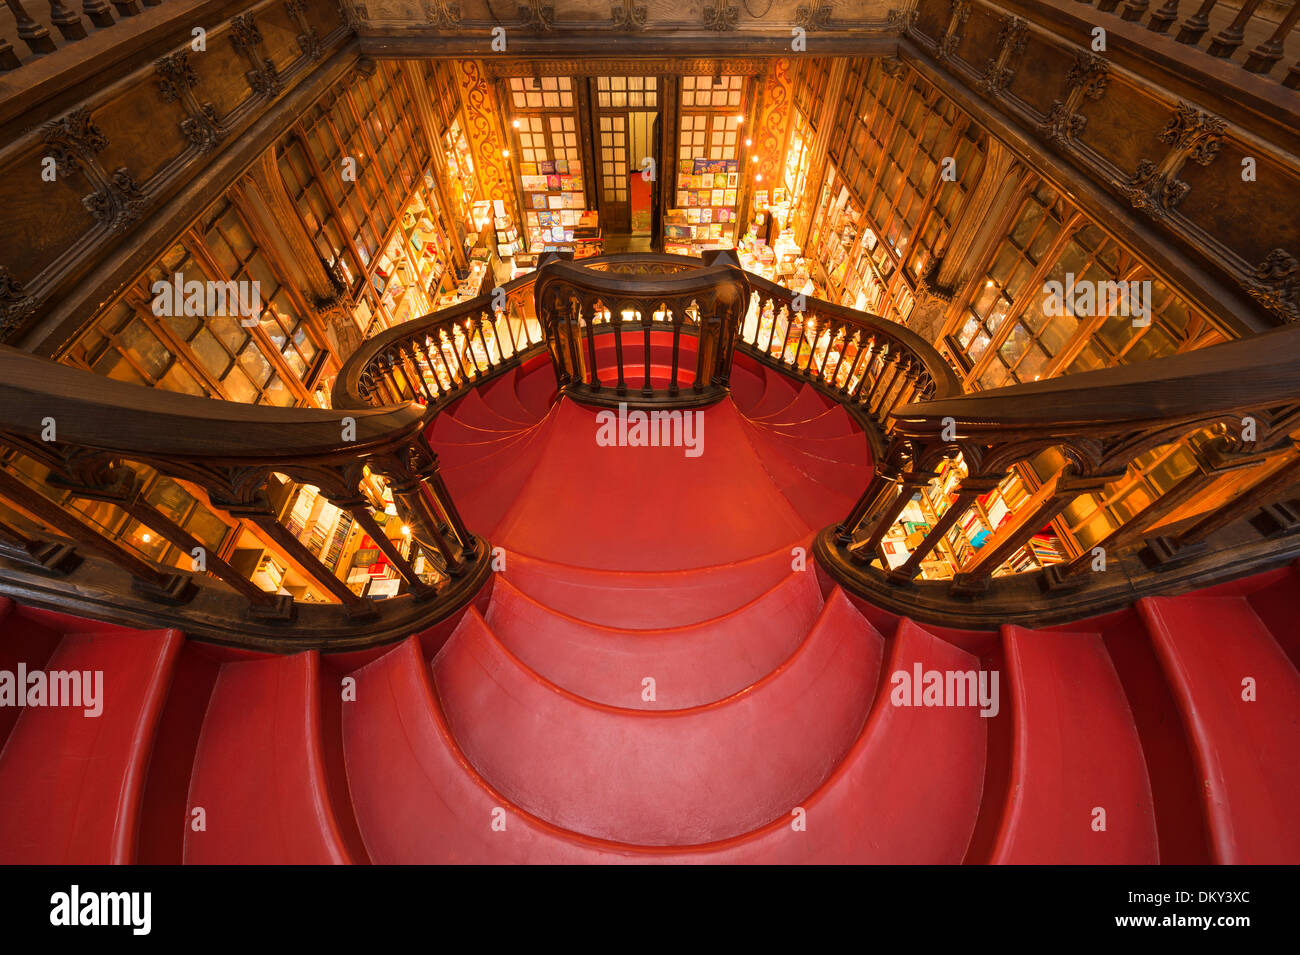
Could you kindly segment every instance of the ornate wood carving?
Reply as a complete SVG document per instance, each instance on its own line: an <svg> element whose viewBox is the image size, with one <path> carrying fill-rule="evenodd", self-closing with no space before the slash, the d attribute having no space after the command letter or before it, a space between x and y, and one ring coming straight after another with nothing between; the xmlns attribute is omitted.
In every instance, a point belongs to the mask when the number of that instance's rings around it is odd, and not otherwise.
<svg viewBox="0 0 1300 955"><path fill-rule="evenodd" d="M939 59L946 59L954 53L961 40L960 29L968 18L971 10L970 0L953 0L950 20L944 35L939 41L936 48L936 54Z"/></svg>
<svg viewBox="0 0 1300 955"><path fill-rule="evenodd" d="M1177 178L1178 173L1189 158L1201 166L1208 166L1219 153L1226 124L1223 120L1197 109L1189 103L1180 101L1171 119L1156 138L1172 147L1158 163L1145 159L1140 161L1136 173L1126 182L1119 184L1121 190L1135 208L1145 211L1157 218L1165 218L1181 201L1190 189L1188 184Z"/></svg>
<svg viewBox="0 0 1300 955"><path fill-rule="evenodd" d="M317 30L308 20L306 14L307 5L305 0L286 0L286 8L297 24L301 32L296 37L300 50L308 59L313 60L319 59L322 53L321 41Z"/></svg>
<svg viewBox="0 0 1300 955"><path fill-rule="evenodd" d="M34 297L26 294L23 285L15 279L7 267L0 266L0 341L5 340L11 332L17 330L36 309L38 302Z"/></svg>
<svg viewBox="0 0 1300 955"><path fill-rule="evenodd" d="M369 14L366 5L352 0L338 0L338 7L349 29L358 31L368 24Z"/></svg>
<svg viewBox="0 0 1300 955"><path fill-rule="evenodd" d="M144 191L124 166L111 171L105 170L96 157L108 144L108 140L92 120L87 108L79 107L46 125L41 134L60 176L84 174L95 191L82 198L82 204L97 222L112 231L120 231L139 218L143 210Z"/></svg>
<svg viewBox="0 0 1300 955"><path fill-rule="evenodd" d="M435 25L441 29L456 29L460 27L462 22L462 11L459 3L454 0L423 0L421 7L427 22Z"/></svg>
<svg viewBox="0 0 1300 955"><path fill-rule="evenodd" d="M731 6L730 0L717 0L716 4L705 6L703 10L703 22L709 29L719 32L728 32L736 28L739 18L739 8Z"/></svg>
<svg viewBox="0 0 1300 955"><path fill-rule="evenodd" d="M797 24L809 32L820 31L826 31L832 29L832 20L833 4L827 0L814 0L810 3L799 5L796 10L795 19Z"/></svg>
<svg viewBox="0 0 1300 955"><path fill-rule="evenodd" d="M1300 261L1286 249L1276 248L1271 251L1246 280L1247 290L1252 297L1288 323L1300 322Z"/></svg>
<svg viewBox="0 0 1300 955"><path fill-rule="evenodd" d="M282 90L282 81L273 62L265 53L262 35L256 24L254 16L251 12L238 15L231 20L231 35L234 48L248 60L251 68L245 75L254 92L269 98L276 96Z"/></svg>
<svg viewBox="0 0 1300 955"><path fill-rule="evenodd" d="M1012 59L1024 51L1028 37L1028 29L1024 20L1015 16L1008 16L1003 19L997 38L998 49L996 55L988 61L985 71L978 82L978 88L989 96L996 96L1008 87L1014 78L1015 72L1010 65Z"/></svg>
<svg viewBox="0 0 1300 955"><path fill-rule="evenodd" d="M614 75L627 70L629 60L606 58L572 59L531 59L512 57L479 61L479 69L490 78L545 76L577 76ZM753 76L762 72L766 61L747 57L731 58L718 57L670 58L637 59L637 69L646 75L658 74L703 75L731 74Z"/></svg>
<svg viewBox="0 0 1300 955"><path fill-rule="evenodd" d="M611 19L615 28L629 32L639 32L645 29L647 18L647 8L642 5L636 5L634 0L623 0L611 6Z"/></svg>
<svg viewBox="0 0 1300 955"><path fill-rule="evenodd" d="M180 124L183 135L201 152L206 153L215 147L225 135L214 105L210 102L200 102L194 92L198 80L189 59L189 50L182 50L163 57L155 63L158 85L165 102L179 102L188 115Z"/></svg>
<svg viewBox="0 0 1300 955"><path fill-rule="evenodd" d="M891 9L887 12L886 25L896 30L900 33L905 33L914 25L917 15L917 10L914 4L911 8L903 10Z"/></svg>
<svg viewBox="0 0 1300 955"><path fill-rule="evenodd" d="M550 32L555 26L555 9L553 4L544 2L544 0L527 0L527 4L520 4L517 8L519 18L525 28L540 33Z"/></svg>
<svg viewBox="0 0 1300 955"><path fill-rule="evenodd" d="M490 83L484 75L480 61L474 60L458 60L466 126L466 135L470 142L481 182L485 187L489 198L504 200L510 209L514 206L513 173L501 153L506 147L497 123L498 112Z"/></svg>
<svg viewBox="0 0 1300 955"><path fill-rule="evenodd" d="M895 79L902 75L906 68L902 60L897 57L885 57L880 60L880 64L883 71L890 77Z"/></svg>
<svg viewBox="0 0 1300 955"><path fill-rule="evenodd" d="M1074 54L1074 62L1066 76L1066 97L1064 101L1055 100L1049 109L1046 120L1040 125L1040 131L1051 141L1064 146L1081 135L1086 125L1086 117L1077 112L1084 99L1099 100L1104 94L1109 82L1109 65L1105 59L1090 52L1078 50Z"/></svg>
<svg viewBox="0 0 1300 955"><path fill-rule="evenodd" d="M758 167L765 180L760 185L779 183L783 170L783 148L785 144L788 124L793 114L792 103L792 84L789 58L781 57L772 61L764 81L762 101L763 107L757 125Z"/></svg>

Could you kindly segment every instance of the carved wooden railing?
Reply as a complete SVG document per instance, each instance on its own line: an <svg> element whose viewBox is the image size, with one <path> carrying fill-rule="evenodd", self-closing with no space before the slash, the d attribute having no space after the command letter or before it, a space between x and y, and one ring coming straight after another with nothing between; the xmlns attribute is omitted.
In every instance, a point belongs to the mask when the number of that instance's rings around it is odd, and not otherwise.
<svg viewBox="0 0 1300 955"><path fill-rule="evenodd" d="M1293 56L1298 55L1297 21L1300 16L1300 5L1291 0L1275 3L1263 3L1259 0L1224 2L1217 0L1137 0L1076 0L1127 21L1139 23L1154 33L1172 35L1176 42L1200 49L1213 58L1237 61L1246 72L1267 75L1288 51ZM1291 89L1300 88L1300 61L1293 61L1289 70L1280 77L1282 84ZM1246 43L1247 37L1254 37L1254 43ZM1212 29L1212 23L1220 24L1219 29Z"/></svg>
<svg viewBox="0 0 1300 955"><path fill-rule="evenodd" d="M595 270L556 258L541 264L535 286L535 301L562 391L577 400L595 404L687 407L713 403L726 395L737 332L749 301L745 273L728 257L714 258L711 265L674 274L627 276L605 270ZM598 346L597 340L607 336L613 347Z"/></svg>
<svg viewBox="0 0 1300 955"><path fill-rule="evenodd" d="M59 48L86 38L90 33L113 27L118 21L141 14L143 8L162 5L163 0L106 0L84 0L78 13L75 1L66 3L61 0L26 0L3 0L8 16L0 16L4 29L0 31L0 72L17 69L27 59L47 55ZM21 46L16 48L5 35L12 27Z"/></svg>
<svg viewBox="0 0 1300 955"><path fill-rule="evenodd" d="M961 384L949 365L929 343L903 326L875 315L794 293L759 276L746 273L752 294L749 312L738 336L743 350L793 376L815 384L875 427L867 429L870 438L878 438L892 428L891 414L895 407L910 401L961 395Z"/></svg>
<svg viewBox="0 0 1300 955"><path fill-rule="evenodd" d="M0 469L0 496L26 525L0 524L0 555L13 564L0 578L0 590L34 602L65 606L54 586L42 598L40 578L73 575L61 584L64 593L119 610L129 619L153 619L149 611L124 606L132 600L148 602L190 632L239 643L277 640L355 643L377 633L394 639L447 614L473 596L486 577L487 546L467 531L438 472L438 461L425 439L423 409L410 404L342 411L251 406L182 395L115 381L0 346L0 447L10 459ZM139 469L144 467L176 480L232 519L246 521L284 554L331 603L314 607L306 626L290 627L301 606L293 598L264 591L142 495ZM279 482L278 475L318 488L324 498L350 515L405 579L407 593L395 600L376 601L353 592L278 519L267 492ZM192 573L154 564L40 490L40 483L78 499L110 503L194 560ZM386 482L395 504L428 547L424 574L388 539L374 514L386 504L375 496L376 479ZM79 550L100 558L83 581ZM42 467L48 471L40 482L24 477ZM106 577L104 566L115 566L125 579ZM30 572L23 584L16 569Z"/></svg>
<svg viewBox="0 0 1300 955"><path fill-rule="evenodd" d="M1053 449L1063 462L964 564L951 580L922 582L950 597L986 592L995 572L1080 495L1095 493L1124 476L1130 464L1146 452L1184 440L1193 450L1197 465L1170 488L1113 528L1095 547L1038 575L1042 588L1059 592L1088 583L1092 574L1139 550L1151 567L1167 567L1202 555L1219 532L1264 510L1273 531L1293 529L1298 517L1286 502L1300 481L1300 461L1295 434L1300 433L1300 327L1292 326L1251 338L1135 365L1083 373L984 392L901 405L893 411L889 446L869 485L844 521L819 539L819 552L837 574L875 588L912 584L928 554L950 533L979 497L996 487L1014 467ZM879 548L910 499L937 478L937 466L960 453L967 474L951 494L951 503L901 565L887 572ZM1171 523L1165 520L1230 470L1251 471L1238 484L1238 492L1187 519Z"/></svg>

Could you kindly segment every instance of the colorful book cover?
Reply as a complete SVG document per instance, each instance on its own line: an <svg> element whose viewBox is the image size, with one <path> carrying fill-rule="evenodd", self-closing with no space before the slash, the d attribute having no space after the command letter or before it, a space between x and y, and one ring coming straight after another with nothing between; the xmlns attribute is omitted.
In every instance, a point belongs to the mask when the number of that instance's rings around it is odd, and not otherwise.
<svg viewBox="0 0 1300 955"><path fill-rule="evenodd" d="M727 174L723 172L714 173L712 187L725 189L727 185Z"/></svg>
<svg viewBox="0 0 1300 955"><path fill-rule="evenodd" d="M711 194L710 205L717 206L721 206L725 204L725 189L712 189Z"/></svg>
<svg viewBox="0 0 1300 955"><path fill-rule="evenodd" d="M568 161L563 159L556 159L554 163L555 172L561 174L568 174L570 170Z"/></svg>
<svg viewBox="0 0 1300 955"><path fill-rule="evenodd" d="M531 194L532 206L535 209L546 209L546 195L539 193Z"/></svg>
<svg viewBox="0 0 1300 955"><path fill-rule="evenodd" d="M558 191L561 187L561 183L560 176L556 174L549 174L547 177L547 190Z"/></svg>
<svg viewBox="0 0 1300 955"><path fill-rule="evenodd" d="M547 160L539 163L539 171L541 174L548 175L555 173L555 166L553 161Z"/></svg>
<svg viewBox="0 0 1300 955"><path fill-rule="evenodd" d="M733 189L738 188L738 173L734 172L728 172L726 175L726 187Z"/></svg>
<svg viewBox="0 0 1300 955"><path fill-rule="evenodd" d="M737 190L733 189L724 190L724 204L728 206L735 206L737 201Z"/></svg>

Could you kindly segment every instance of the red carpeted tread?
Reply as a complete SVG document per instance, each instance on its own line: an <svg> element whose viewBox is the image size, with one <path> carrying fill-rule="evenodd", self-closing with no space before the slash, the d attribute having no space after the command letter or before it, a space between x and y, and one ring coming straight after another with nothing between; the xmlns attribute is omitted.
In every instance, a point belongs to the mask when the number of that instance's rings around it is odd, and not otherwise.
<svg viewBox="0 0 1300 955"><path fill-rule="evenodd" d="M774 371L764 368L765 387L763 397L748 413L748 417L754 420L765 420L780 413L792 404L798 395L800 386Z"/></svg>
<svg viewBox="0 0 1300 955"><path fill-rule="evenodd" d="M515 390L521 405L526 408L535 419L540 419L549 411L556 397L558 389L553 365L548 361L535 367L522 369L514 374Z"/></svg>
<svg viewBox="0 0 1300 955"><path fill-rule="evenodd" d="M823 602L812 570L794 573L755 600L721 617L681 628L648 630L602 627L553 611L525 595L503 578L497 581L485 618L496 637L523 663L549 681L582 698L611 706L652 710L682 709L718 701L762 679L791 655L815 621ZM643 678L655 679L654 700L644 699Z"/></svg>
<svg viewBox="0 0 1300 955"><path fill-rule="evenodd" d="M502 416L487 404L481 393L481 389L473 388L455 406L454 415L460 422L481 430L511 433L527 429L530 424L513 421Z"/></svg>
<svg viewBox="0 0 1300 955"><path fill-rule="evenodd" d="M557 611L597 625L641 629L680 627L718 617L747 603L773 587L791 571L795 559L787 547L768 554L699 571L632 572L573 567L513 552L506 553L503 576L528 596Z"/></svg>
<svg viewBox="0 0 1300 955"><path fill-rule="evenodd" d="M617 842L667 846L709 842L748 832L785 813L826 778L856 738L866 715L879 664L864 621L842 596L829 601L803 644L781 667L747 690L711 705L676 711L640 711L591 704L546 682L506 651L477 613L470 613L433 662L434 683L458 745L482 776L514 804L562 828Z"/></svg>
<svg viewBox="0 0 1300 955"><path fill-rule="evenodd" d="M1300 864L1300 827L1294 824L1296 797L1300 787L1300 675L1243 597L1179 597L1142 598L1138 605L1179 706L1198 767L1211 849L1216 862L1231 864ZM1245 699L1247 679L1253 681L1255 700Z"/></svg>
<svg viewBox="0 0 1300 955"><path fill-rule="evenodd" d="M7 864L121 864L135 861L140 809L150 753L170 674L184 638L176 630L164 631L72 634L64 636L42 669L46 673L100 674L98 716L87 715L84 706L24 707L0 755L0 790L4 799L4 812L0 814L0 862Z"/></svg>
<svg viewBox="0 0 1300 955"><path fill-rule="evenodd" d="M320 659L315 651L300 654L225 664L219 672L204 720L189 790L189 807L205 809L206 830L187 827L184 850L186 864L336 864L350 861L330 797L324 762L320 702Z"/></svg>
<svg viewBox="0 0 1300 955"><path fill-rule="evenodd" d="M514 379L515 371L511 369L480 388L486 404L500 416L521 426L525 427L535 423L537 417L522 405L516 393Z"/></svg>
<svg viewBox="0 0 1300 955"><path fill-rule="evenodd" d="M1011 785L992 862L1002 864L1156 864L1159 860L1153 800L1142 748L1124 691L1101 637L1094 633L1037 632L1009 625L1002 630L1008 670L999 695L1012 709L1014 732Z"/></svg>

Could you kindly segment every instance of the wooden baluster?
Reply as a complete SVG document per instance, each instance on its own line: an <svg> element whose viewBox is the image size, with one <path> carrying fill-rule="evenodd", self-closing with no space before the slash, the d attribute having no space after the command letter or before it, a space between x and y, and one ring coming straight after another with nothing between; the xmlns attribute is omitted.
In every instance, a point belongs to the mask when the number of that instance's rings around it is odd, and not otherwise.
<svg viewBox="0 0 1300 955"><path fill-rule="evenodd" d="M877 512L881 502L895 487L899 478L898 466L887 464L875 469L867 486L848 515L836 528L835 537L837 544L846 547L850 545L858 528L868 516Z"/></svg>
<svg viewBox="0 0 1300 955"><path fill-rule="evenodd" d="M1208 29L1210 13L1216 4L1217 0L1203 0L1201 7L1190 17L1183 24L1175 38L1178 43L1196 45Z"/></svg>
<svg viewBox="0 0 1300 955"><path fill-rule="evenodd" d="M1214 533L1247 516L1296 484L1300 477L1300 453L1296 455L1275 471L1241 492L1237 497L1207 514L1190 527L1174 536L1171 550L1175 552L1199 547Z"/></svg>
<svg viewBox="0 0 1300 955"><path fill-rule="evenodd" d="M771 354L772 345L776 333L776 329L780 308L778 301L769 295L760 307L770 309L771 316L771 320L768 331L768 340L762 350L765 354Z"/></svg>
<svg viewBox="0 0 1300 955"><path fill-rule="evenodd" d="M83 0L83 11L85 15L95 26L103 28L112 26L116 22L109 4L104 0Z"/></svg>
<svg viewBox="0 0 1300 955"><path fill-rule="evenodd" d="M914 579L920 571L923 561L944 538L954 525L975 502L977 497L995 488L1001 480L997 475L977 478L969 477L963 480L956 500L952 503L902 565L890 571L888 577L895 582L908 582Z"/></svg>
<svg viewBox="0 0 1300 955"><path fill-rule="evenodd" d="M463 553L471 557L477 555L478 547L476 539L468 530L439 471L435 471L425 477L426 486L459 543Z"/></svg>
<svg viewBox="0 0 1300 955"><path fill-rule="evenodd" d="M848 327L842 324L832 325L831 348L838 339L840 343L834 365L829 371L829 375L825 379L828 385L835 389L839 389L838 380L839 372L844 360L845 354L848 348L850 340L850 332Z"/></svg>
<svg viewBox="0 0 1300 955"><path fill-rule="evenodd" d="M612 322L615 345L615 353L617 369L617 375L616 394L621 397L627 394L627 386L625 370L625 361L622 328L621 313L617 322Z"/></svg>
<svg viewBox="0 0 1300 955"><path fill-rule="evenodd" d="M492 309L495 333L498 343L507 342L510 347L509 357L514 358L520 350L513 329L509 314L510 303L508 301L506 307L500 310ZM506 357L503 350L502 357ZM504 326L504 335L501 331Z"/></svg>
<svg viewBox="0 0 1300 955"><path fill-rule="evenodd" d="M1300 61L1297 61L1290 69L1287 75L1282 82L1283 86L1290 89L1300 89Z"/></svg>
<svg viewBox="0 0 1300 955"><path fill-rule="evenodd" d="M1149 0L1125 0L1124 10L1121 13L1121 18L1126 21L1135 21L1140 20L1141 16L1147 11L1149 4Z"/></svg>
<svg viewBox="0 0 1300 955"><path fill-rule="evenodd" d="M404 369L410 383L413 399L417 401L421 400L421 392L423 392L425 404L432 404L436 397L430 393L425 382L418 355L416 353L411 342L403 342L400 346L400 353L403 358Z"/></svg>
<svg viewBox="0 0 1300 955"><path fill-rule="evenodd" d="M442 346L441 338L437 330L433 330L430 336L425 336L425 349L436 357L446 377L448 390L455 390L457 386L457 379L448 361Z"/></svg>
<svg viewBox="0 0 1300 955"><path fill-rule="evenodd" d="M796 312L788 307L786 308L787 322L787 327L782 342L781 348L778 354L774 356L781 364L788 364L786 357L790 336L793 332L797 315L799 324L802 333L802 312Z"/></svg>
<svg viewBox="0 0 1300 955"><path fill-rule="evenodd" d="M993 536L953 578L951 592L956 595L974 595L986 590L993 573L1008 559L1028 543L1031 538L1059 515L1061 511L1085 489L1085 485L1071 480L1073 473L1068 465L1023 503L1010 520L995 531ZM1086 486L1090 490L1102 486L1093 481Z"/></svg>
<svg viewBox="0 0 1300 955"><path fill-rule="evenodd" d="M862 395L869 387L871 380L870 375L871 365L874 360L875 337L859 342L858 353L855 357L855 363L846 379L844 394L851 399L860 400Z"/></svg>
<svg viewBox="0 0 1300 955"><path fill-rule="evenodd" d="M416 572L412 563L403 556L375 519L366 503L353 501L345 504L333 499L335 505L344 508L384 554L388 560L408 582L410 593L417 602L436 596L439 590L424 583Z"/></svg>
<svg viewBox="0 0 1300 955"><path fill-rule="evenodd" d="M653 313L645 311L641 311L641 323L643 335L644 367L644 379L641 394L646 397L653 396L653 390L651 376L651 365L652 361L651 348L651 333Z"/></svg>
<svg viewBox="0 0 1300 955"><path fill-rule="evenodd" d="M1230 58L1243 42L1245 25L1250 19L1261 0L1245 0L1231 23L1213 37L1206 51L1210 55L1219 58Z"/></svg>
<svg viewBox="0 0 1300 955"><path fill-rule="evenodd" d="M0 36L0 70L7 71L16 69L22 64L13 47L5 37Z"/></svg>
<svg viewBox="0 0 1300 955"><path fill-rule="evenodd" d="M66 6L61 0L50 0L50 21L56 26L63 37L68 40L78 40L86 37L87 33L80 17Z"/></svg>
<svg viewBox="0 0 1300 955"><path fill-rule="evenodd" d="M427 395L431 395L430 403L434 402L444 392L437 374L437 366L427 346L427 338L421 337L412 340L411 345L420 360L421 380Z"/></svg>
<svg viewBox="0 0 1300 955"><path fill-rule="evenodd" d="M877 378L867 404L867 410L873 419L880 421L879 409L883 408L887 396L894 386L895 380L901 372L903 359L897 351L892 350L884 357L884 366L881 373Z"/></svg>
<svg viewBox="0 0 1300 955"><path fill-rule="evenodd" d="M1268 73L1283 55L1285 38L1291 33L1300 15L1300 2L1293 2L1285 17L1271 36L1256 46L1245 60L1244 67L1247 71L1254 73Z"/></svg>
<svg viewBox="0 0 1300 955"><path fill-rule="evenodd" d="M885 536L917 492L922 491L936 476L935 472L907 470L901 474L896 485L897 490L890 500L887 491L878 502L884 507L875 519L872 528L866 536L848 546L850 558L856 563L869 564L877 555L877 549Z"/></svg>
<svg viewBox="0 0 1300 955"><path fill-rule="evenodd" d="M14 562L37 571L62 576L74 571L82 562L74 547L66 543L39 541L29 537L9 524L0 521L0 555Z"/></svg>
<svg viewBox="0 0 1300 955"><path fill-rule="evenodd" d="M671 317L673 328L672 363L672 372L669 390L669 396L677 396L679 392L678 380L679 376L680 348L682 317L679 309L673 309L669 313L667 303L663 303L665 310Z"/></svg>
<svg viewBox="0 0 1300 955"><path fill-rule="evenodd" d="M1229 58L1242 44L1244 37L1244 28L1261 0L1245 0L1238 13L1230 25L1215 36L1208 47L1206 52L1213 56L1220 58Z"/></svg>
<svg viewBox="0 0 1300 955"><path fill-rule="evenodd" d="M26 11L20 0L5 0L16 21L18 36L26 45L32 53L38 55L52 53L56 48L54 41L46 28L30 16Z"/></svg>
<svg viewBox="0 0 1300 955"><path fill-rule="evenodd" d="M1150 16L1147 25L1147 29L1160 34L1165 34L1173 23L1177 20L1179 12L1179 0L1165 0L1164 4Z"/></svg>
<svg viewBox="0 0 1300 955"><path fill-rule="evenodd" d="M331 572L311 550L277 520L273 514L254 512L247 516L323 590L331 594L341 602L349 618L358 621L372 619L378 615L378 611L371 600L358 596Z"/></svg>
<svg viewBox="0 0 1300 955"><path fill-rule="evenodd" d="M1098 0L1097 9L1103 12L1113 12L1119 4L1120 0Z"/></svg>
<svg viewBox="0 0 1300 955"><path fill-rule="evenodd" d="M138 0L110 0L117 11L119 16L123 18L139 14L142 11Z"/></svg>
<svg viewBox="0 0 1300 955"><path fill-rule="evenodd" d="M899 373L895 375L895 380L891 385L877 412L877 419L884 422L893 410L901 403L903 394L914 388L919 375L918 368L920 363L908 357L903 357L899 363Z"/></svg>
<svg viewBox="0 0 1300 955"><path fill-rule="evenodd" d="M587 352L589 367L586 381L591 391L596 392L600 391L602 384L598 373L595 338L596 337L594 325L597 313L593 302L586 309L589 317L584 327L586 348Z"/></svg>
<svg viewBox="0 0 1300 955"><path fill-rule="evenodd" d="M172 519L149 504L138 492L138 479L133 476L134 489L118 498L106 496L101 499L112 501L141 524L155 531L185 554L192 557L196 549L200 549L204 555L205 568L247 599L250 605L250 614L255 617L284 620L292 619L294 615L294 598L262 590Z"/></svg>
<svg viewBox="0 0 1300 955"><path fill-rule="evenodd" d="M0 470L0 495L41 524L108 559L131 576L133 589L152 600L167 603L182 603L191 599L197 589L186 575L161 571L118 544L110 540L77 517L72 509L56 504L8 472Z"/></svg>

